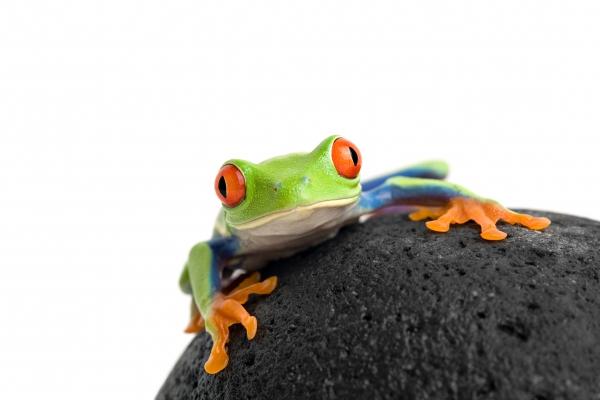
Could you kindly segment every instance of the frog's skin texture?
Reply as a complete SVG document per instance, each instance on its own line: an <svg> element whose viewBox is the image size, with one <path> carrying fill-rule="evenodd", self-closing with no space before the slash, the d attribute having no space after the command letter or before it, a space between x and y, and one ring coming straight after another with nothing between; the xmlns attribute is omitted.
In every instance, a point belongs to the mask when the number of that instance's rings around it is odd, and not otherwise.
<svg viewBox="0 0 600 400"><path fill-rule="evenodd" d="M493 200L485 199L458 185L444 181L448 171L447 164L437 161L427 162L410 167L361 183L358 176L362 160L357 147L339 136L329 136L310 153L297 153L271 159L258 164L236 159L227 161L219 172L215 184L216 193L224 204L215 225L213 238L192 248L180 279L180 289L192 296L191 319L185 332L197 332L205 328L213 340L213 348L204 368L207 373L216 374L228 365L226 346L230 325L240 323L245 327L248 339L253 339L257 330L257 320L246 311L243 305L251 294L270 294L277 286L277 277L272 277L261 281L257 270L271 260L288 256L335 236L340 228L398 206L415 206L409 217L414 220L432 219L425 224L435 232L446 232L453 223L461 224L471 220L480 225L482 238L489 240L503 240L507 235L495 227L498 219L513 224L518 223L530 229L541 230L551 224L549 219L512 212ZM246 278L231 290L240 274Z"/></svg>

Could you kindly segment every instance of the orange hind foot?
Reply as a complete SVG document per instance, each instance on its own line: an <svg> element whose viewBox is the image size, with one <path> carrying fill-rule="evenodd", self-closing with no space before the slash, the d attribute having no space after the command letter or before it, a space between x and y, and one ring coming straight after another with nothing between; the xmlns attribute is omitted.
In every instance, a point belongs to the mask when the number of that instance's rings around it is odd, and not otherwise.
<svg viewBox="0 0 600 400"><path fill-rule="evenodd" d="M507 237L506 233L501 231L496 227L496 223L501 220L511 224L519 224L533 230L540 230L549 226L551 222L548 218L540 217L534 217L530 215L514 212L493 201L461 197L457 197L450 200L447 206L441 207L421 207L414 212L409 214L409 218L414 221L422 220L428 218L433 218L433 220L426 222L426 226L431 230L438 232L447 232L453 223L462 224L470 220L475 221L481 228L481 237L487 240L501 240Z"/></svg>
<svg viewBox="0 0 600 400"><path fill-rule="evenodd" d="M240 283L237 287L227 294L218 294L211 306L211 313L206 322L206 329L211 334L213 341L212 349L209 357L204 366L205 371L210 374L214 374L222 370L227 366L229 358L227 352L226 346L229 336L229 327L234 324L240 323L245 327L247 338L250 340L254 338L257 328L257 321L255 317L250 315L242 305L247 302L249 295L254 294L270 294L275 288L277 284L277 278L273 276L259 282L260 276L257 271Z"/></svg>
<svg viewBox="0 0 600 400"><path fill-rule="evenodd" d="M192 315L188 324L184 331L186 333L197 333L203 331L205 327L205 322L197 308L192 298Z"/></svg>

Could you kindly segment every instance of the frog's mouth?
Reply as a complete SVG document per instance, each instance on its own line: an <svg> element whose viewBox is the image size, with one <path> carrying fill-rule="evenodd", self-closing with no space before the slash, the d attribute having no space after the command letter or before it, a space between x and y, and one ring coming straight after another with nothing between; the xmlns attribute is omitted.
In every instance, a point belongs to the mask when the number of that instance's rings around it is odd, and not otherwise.
<svg viewBox="0 0 600 400"><path fill-rule="evenodd" d="M300 221L309 218L315 211L329 208L336 209L342 209L354 204L358 201L359 196L355 196L350 198L323 201L304 206L295 207L293 209L276 212L235 226L235 230L245 230L257 228L274 221L282 219L290 223L295 220Z"/></svg>

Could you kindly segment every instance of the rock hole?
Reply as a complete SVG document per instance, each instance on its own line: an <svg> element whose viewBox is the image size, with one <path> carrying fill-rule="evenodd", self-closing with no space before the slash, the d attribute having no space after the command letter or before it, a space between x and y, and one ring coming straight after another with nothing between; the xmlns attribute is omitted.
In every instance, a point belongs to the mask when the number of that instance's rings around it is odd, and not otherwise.
<svg viewBox="0 0 600 400"><path fill-rule="evenodd" d="M255 354L252 352L251 352L247 354L244 359L244 364L248 367L250 367L254 365L255 361Z"/></svg>
<svg viewBox="0 0 600 400"><path fill-rule="evenodd" d="M522 321L518 320L512 321L506 321L497 325L497 328L501 331L511 336L515 337L524 342L528 341L530 334L529 330Z"/></svg>

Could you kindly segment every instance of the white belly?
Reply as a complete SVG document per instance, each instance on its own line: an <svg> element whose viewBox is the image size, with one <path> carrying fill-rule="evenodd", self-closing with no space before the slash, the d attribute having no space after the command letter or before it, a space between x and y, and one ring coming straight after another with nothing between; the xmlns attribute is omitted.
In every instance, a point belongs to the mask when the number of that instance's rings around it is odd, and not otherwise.
<svg viewBox="0 0 600 400"><path fill-rule="evenodd" d="M345 200L343 204L342 201L322 203L313 206L301 207L276 215L270 216L263 223L259 221L231 229L232 233L239 238L242 250L243 266L244 270L252 270L260 268L267 262L271 260L290 256L297 252L322 242L336 235L338 231L342 226L355 221L357 217L355 200Z"/></svg>

